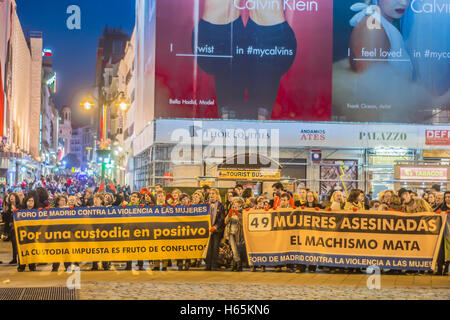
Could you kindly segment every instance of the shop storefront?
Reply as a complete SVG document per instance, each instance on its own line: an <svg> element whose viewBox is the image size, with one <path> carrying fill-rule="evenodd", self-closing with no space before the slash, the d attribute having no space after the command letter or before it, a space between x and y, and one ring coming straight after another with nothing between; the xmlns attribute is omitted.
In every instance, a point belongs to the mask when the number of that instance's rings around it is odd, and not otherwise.
<svg viewBox="0 0 450 320"><path fill-rule="evenodd" d="M21 153L13 152L0 152L0 185L3 184L8 187L18 185L25 180L30 182L39 179L40 175L42 171L41 164L33 160L27 156L25 156Z"/></svg>
<svg viewBox="0 0 450 320"><path fill-rule="evenodd" d="M377 198L380 191L388 189L392 190L396 188L393 168L398 161L415 161L417 154L417 149L395 148L377 148L368 150L367 178L369 181L369 190L373 192L374 197Z"/></svg>
<svg viewBox="0 0 450 320"><path fill-rule="evenodd" d="M1 179L0 183L8 187L14 185L16 181L16 173L18 172L17 167L18 160L22 158L22 156L20 153L12 152L0 152L0 177Z"/></svg>
<svg viewBox="0 0 450 320"><path fill-rule="evenodd" d="M450 190L450 165L441 162L417 161L399 161L395 166L394 173L395 181L395 189L406 188L415 191L419 193L431 188L434 185L439 185L441 190Z"/></svg>
<svg viewBox="0 0 450 320"><path fill-rule="evenodd" d="M218 169L225 160L236 154L253 154L276 161L280 165L279 180L285 183L288 189L294 191L299 187L306 187L319 192L322 197L337 189L347 192L351 189L358 188L367 192L372 191L375 197L381 190L397 188L394 166L400 161L420 161L425 151L442 150L449 151L449 146L437 144L427 144L425 132L431 127L435 130L443 130L442 126L363 124L335 123L275 122L235 120L235 121L207 120L201 121L189 120L156 120L153 124L154 142L134 158L135 169L134 179L137 183L136 188L160 183L167 186L179 186L200 187L204 181L199 177L215 177L214 181L210 178L208 182L211 186L225 187L240 182L262 192L272 190L266 187L270 183L236 177L225 180ZM311 155L320 152L320 161L315 161ZM168 171L173 176L167 180ZM249 166L238 169L249 170Z"/></svg>

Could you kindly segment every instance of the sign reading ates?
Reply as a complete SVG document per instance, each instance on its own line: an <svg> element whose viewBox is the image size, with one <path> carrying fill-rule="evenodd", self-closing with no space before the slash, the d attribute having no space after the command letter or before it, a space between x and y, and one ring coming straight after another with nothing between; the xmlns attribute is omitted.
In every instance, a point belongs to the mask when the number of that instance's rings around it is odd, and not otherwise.
<svg viewBox="0 0 450 320"><path fill-rule="evenodd" d="M428 213L408 214L403 213L362 211L355 212L343 211L315 211L282 209L277 211L255 211L245 212L243 216L244 233L249 263L256 266L271 266L291 264L318 265L340 267L355 267L362 268L373 266L388 269L413 270L433 270L447 218L445 214Z"/></svg>
<svg viewBox="0 0 450 320"><path fill-rule="evenodd" d="M197 259L202 257L208 243L210 226L209 205L194 205L190 206L152 206L106 207L18 211L14 213L16 239L17 239L20 264L65 262L78 261L120 261L143 260L182 259Z"/></svg>

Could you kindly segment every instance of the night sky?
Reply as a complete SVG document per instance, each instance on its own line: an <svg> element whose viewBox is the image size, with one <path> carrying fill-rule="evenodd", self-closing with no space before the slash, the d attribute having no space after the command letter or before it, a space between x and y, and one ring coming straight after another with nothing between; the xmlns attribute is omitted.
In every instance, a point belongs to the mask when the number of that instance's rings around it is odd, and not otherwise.
<svg viewBox="0 0 450 320"><path fill-rule="evenodd" d="M93 86L95 78L95 67L98 38L102 33L104 26L120 28L131 36L135 23L135 0L16 0L18 14L24 32L31 31L43 31L44 48L53 49L53 68L57 75L57 93L54 98L56 107L60 108L64 105L72 105L73 123L74 128L89 123L89 118L79 105L77 95L84 90ZM65 12L70 5L78 5L81 10L81 30L68 30L66 22L70 15Z"/></svg>

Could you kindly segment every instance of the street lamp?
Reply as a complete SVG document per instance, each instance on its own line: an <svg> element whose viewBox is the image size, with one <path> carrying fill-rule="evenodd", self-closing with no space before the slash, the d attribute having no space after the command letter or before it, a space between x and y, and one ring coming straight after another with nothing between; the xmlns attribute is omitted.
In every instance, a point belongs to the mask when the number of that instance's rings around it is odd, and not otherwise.
<svg viewBox="0 0 450 320"><path fill-rule="evenodd" d="M95 104L93 104L88 101L85 102L81 104L84 108L84 109L88 111L91 110L94 105Z"/></svg>
<svg viewBox="0 0 450 320"><path fill-rule="evenodd" d="M125 100L121 100L120 103L116 104L119 106L120 110L125 112L128 109L129 105Z"/></svg>
<svg viewBox="0 0 450 320"><path fill-rule="evenodd" d="M116 105L117 106L119 107L121 111L127 111L127 110L130 105L130 104L125 97L125 93L123 91L119 92L115 95L115 96L108 100L107 101L105 97L101 97L97 98L90 93L88 93L88 96L83 100L81 104L84 108L84 109L88 111L92 109L95 105L92 101L99 102L103 102L106 107L115 101L120 98L120 99Z"/></svg>

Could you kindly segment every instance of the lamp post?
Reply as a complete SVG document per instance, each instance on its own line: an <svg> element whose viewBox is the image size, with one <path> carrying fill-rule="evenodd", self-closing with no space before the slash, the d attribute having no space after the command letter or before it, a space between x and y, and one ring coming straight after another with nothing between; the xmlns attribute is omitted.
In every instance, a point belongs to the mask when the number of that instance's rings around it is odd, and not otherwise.
<svg viewBox="0 0 450 320"><path fill-rule="evenodd" d="M87 111L89 111L95 107L95 104L91 101L95 101L99 106L102 105L102 114L100 126L101 134L100 132L99 149L97 152L98 157L102 159L101 163L102 167L101 176L101 183L105 184L105 158L109 160L110 156L109 143L107 139L106 121L108 106L109 105L119 99L118 103L116 105L123 113L127 110L130 104L128 102L125 98L125 95L123 91L115 93L115 96L110 99L106 99L106 95L104 91L100 89L100 93L97 99L93 94L89 93L87 97L81 102L81 106Z"/></svg>

